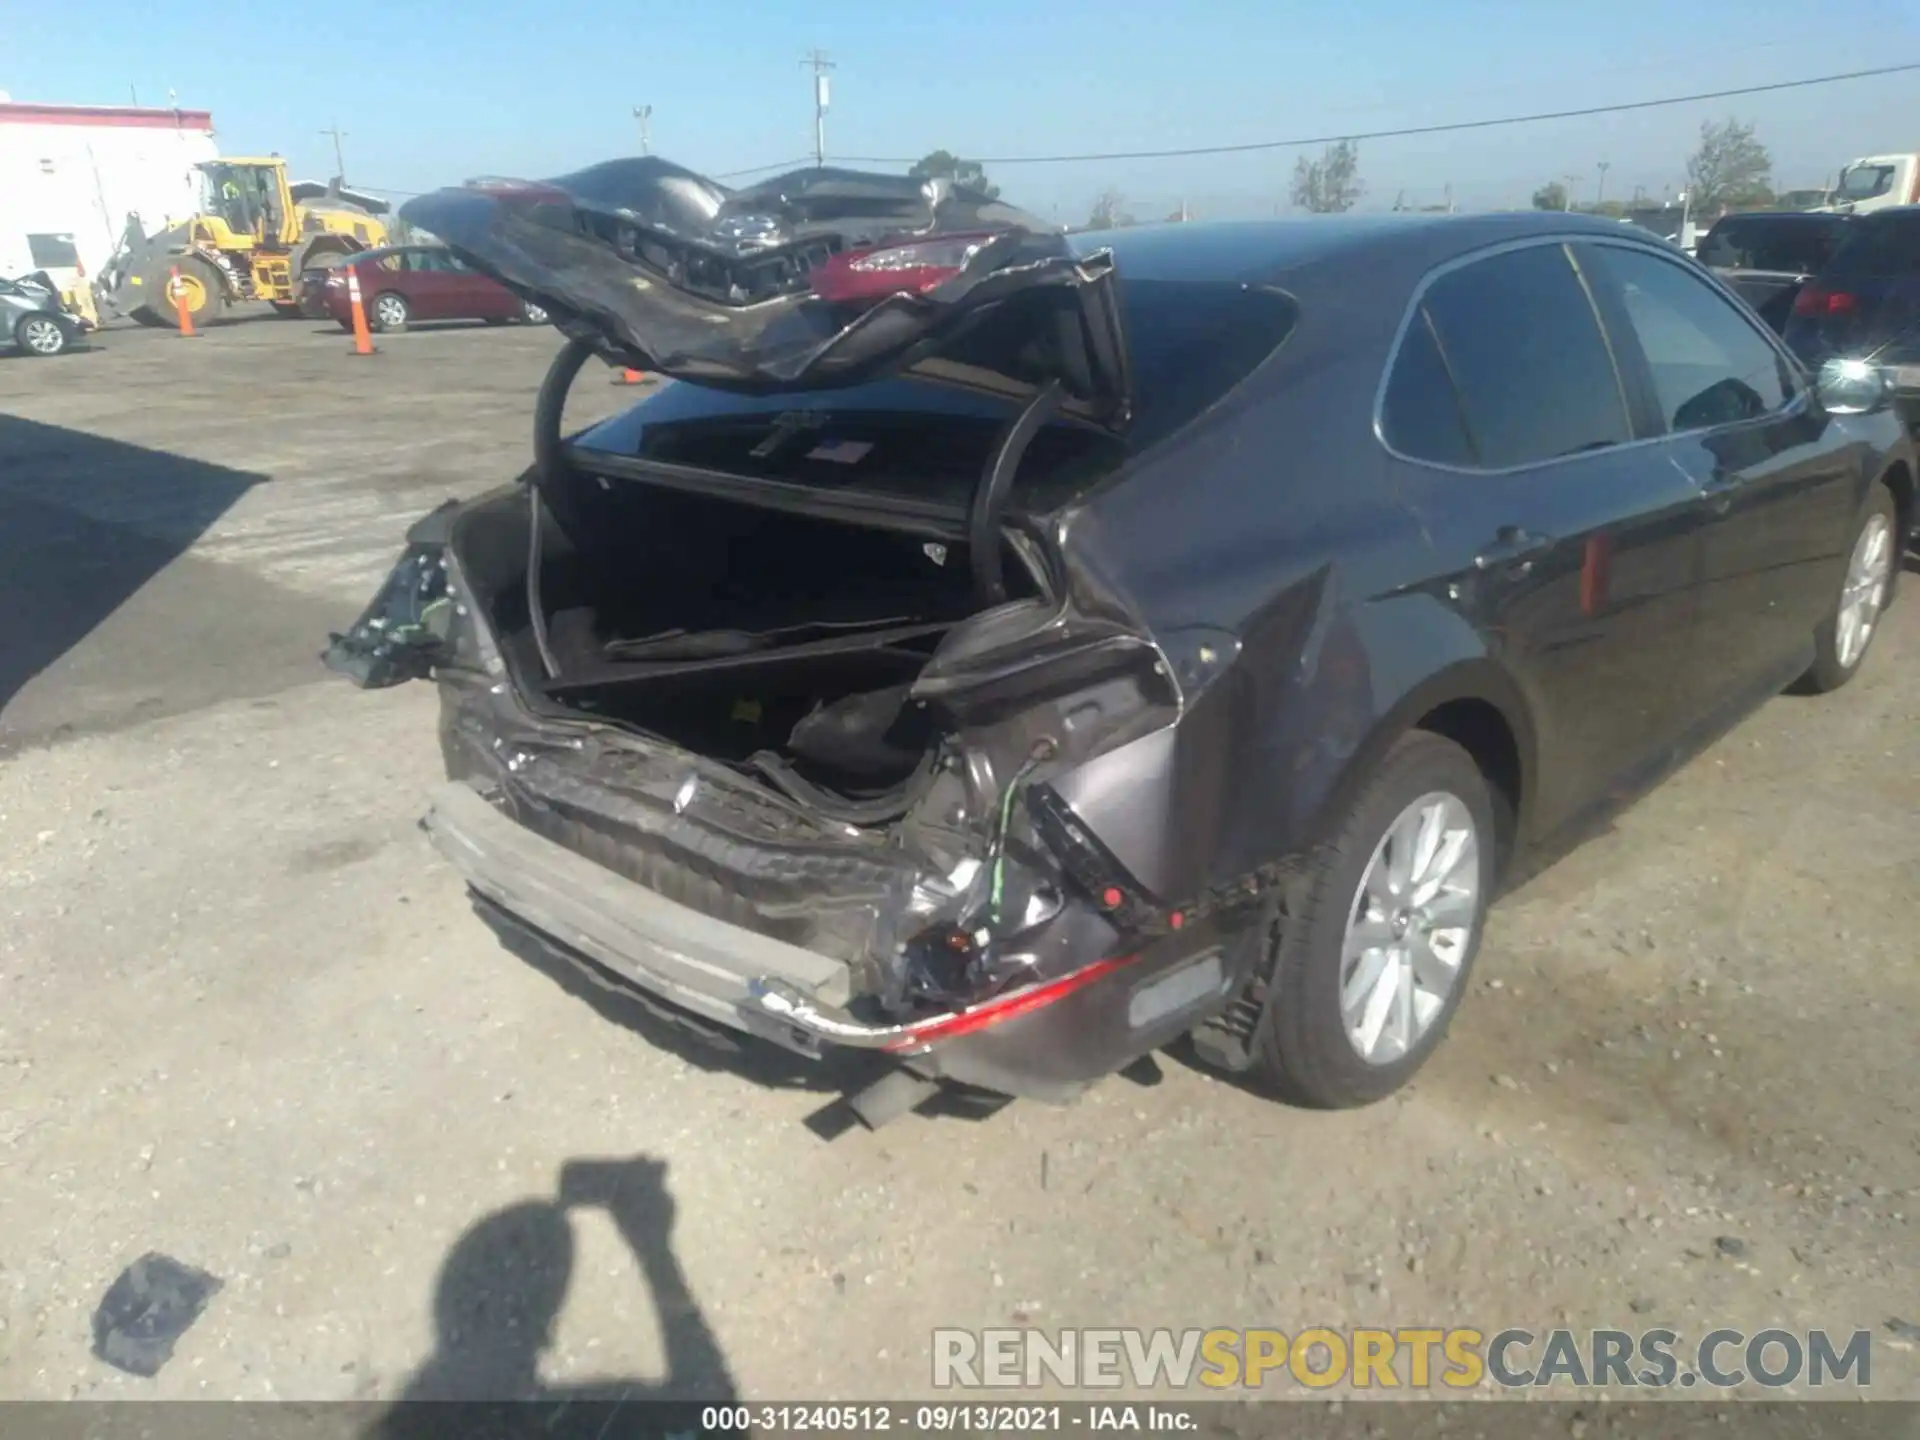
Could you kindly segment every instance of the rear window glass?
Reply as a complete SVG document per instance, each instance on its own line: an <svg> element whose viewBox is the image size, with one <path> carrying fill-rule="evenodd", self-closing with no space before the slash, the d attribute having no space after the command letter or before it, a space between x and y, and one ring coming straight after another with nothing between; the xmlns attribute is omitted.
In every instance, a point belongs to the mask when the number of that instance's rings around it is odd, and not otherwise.
<svg viewBox="0 0 1920 1440"><path fill-rule="evenodd" d="M1826 267L1843 239L1849 222L1841 218L1823 219L1753 217L1723 220L1713 227L1699 249L1699 259L1711 267L1815 274Z"/></svg>
<svg viewBox="0 0 1920 1440"><path fill-rule="evenodd" d="M1879 216L1860 221L1852 229L1846 241L1836 253L1828 270L1829 275L1850 277L1920 275L1920 209L1909 213Z"/></svg>
<svg viewBox="0 0 1920 1440"><path fill-rule="evenodd" d="M683 382L669 385L631 411L593 428L577 441L583 446L735 475L965 501L1018 402L943 382L892 376L858 387L767 396L742 395ZM1136 452L1181 429L1234 388L1284 341L1298 317L1294 300L1279 291L1232 282L1122 279L1119 289L1136 405L1133 422L1118 436L1068 418L1055 422L1036 437L1021 466L1015 495L1035 509L1049 508L1088 488ZM989 321L941 359L976 364L1030 381L1047 374L1032 354L1012 357Z"/></svg>

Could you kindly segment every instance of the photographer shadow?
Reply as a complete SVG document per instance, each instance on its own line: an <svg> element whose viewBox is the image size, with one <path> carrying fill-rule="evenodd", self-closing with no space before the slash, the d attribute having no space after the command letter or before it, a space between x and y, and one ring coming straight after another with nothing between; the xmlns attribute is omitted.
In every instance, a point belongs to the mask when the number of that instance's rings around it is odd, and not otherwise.
<svg viewBox="0 0 1920 1440"><path fill-rule="evenodd" d="M401 1394L366 1431L366 1440L424 1440L428 1437L474 1436L522 1431L530 1409L540 1415L543 1435L599 1434L630 1430L650 1412L629 1407L725 1402L736 1397L735 1385L721 1348L694 1299L670 1243L675 1207L665 1185L665 1164L644 1156L618 1161L569 1161L562 1168L556 1196L524 1201L489 1214L469 1227L443 1260L434 1298L435 1351L416 1371ZM637 1260L649 1288L665 1350L665 1373L657 1378L618 1378L577 1385L546 1384L538 1372L569 1291L575 1249L569 1211L590 1207L604 1209Z"/></svg>

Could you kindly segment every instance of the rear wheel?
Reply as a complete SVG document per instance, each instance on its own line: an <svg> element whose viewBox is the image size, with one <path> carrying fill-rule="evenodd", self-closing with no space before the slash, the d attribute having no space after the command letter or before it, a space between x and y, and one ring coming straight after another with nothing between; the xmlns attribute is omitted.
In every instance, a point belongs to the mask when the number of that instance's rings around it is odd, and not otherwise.
<svg viewBox="0 0 1920 1440"><path fill-rule="evenodd" d="M1877 484L1855 528L1853 541L1834 611L1815 633L1815 661L1794 688L1804 693L1828 693L1848 683L1860 669L1892 592L1903 545L1894 499L1885 486Z"/></svg>
<svg viewBox="0 0 1920 1440"><path fill-rule="evenodd" d="M367 315L372 329L385 333L396 333L406 329L410 316L410 309L405 298L393 291L379 293L374 299Z"/></svg>
<svg viewBox="0 0 1920 1440"><path fill-rule="evenodd" d="M521 309L522 318L526 323L538 325L548 323L549 315L543 308L531 302L523 302Z"/></svg>
<svg viewBox="0 0 1920 1440"><path fill-rule="evenodd" d="M143 305L129 312L131 318L139 324L155 328L173 328L177 322L172 315Z"/></svg>
<svg viewBox="0 0 1920 1440"><path fill-rule="evenodd" d="M1495 798L1474 760L1453 741L1417 730L1398 741L1303 875L1281 932L1255 1045L1255 1067L1281 1099L1318 1108L1347 1108L1380 1100L1410 1081L1443 1037L1467 985L1496 874Z"/></svg>
<svg viewBox="0 0 1920 1440"><path fill-rule="evenodd" d="M15 327L14 337L21 350L28 355L43 358L59 355L67 349L70 343L69 329L53 316L42 314L29 314L21 319Z"/></svg>

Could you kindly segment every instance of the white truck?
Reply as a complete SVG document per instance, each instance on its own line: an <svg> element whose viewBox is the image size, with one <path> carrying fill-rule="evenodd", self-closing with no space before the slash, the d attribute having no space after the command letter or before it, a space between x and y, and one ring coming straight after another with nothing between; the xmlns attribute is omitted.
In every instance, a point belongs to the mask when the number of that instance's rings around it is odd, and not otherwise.
<svg viewBox="0 0 1920 1440"><path fill-rule="evenodd" d="M1836 186L1823 209L1861 214L1900 205L1920 204L1920 152L1868 156L1850 161L1841 169Z"/></svg>

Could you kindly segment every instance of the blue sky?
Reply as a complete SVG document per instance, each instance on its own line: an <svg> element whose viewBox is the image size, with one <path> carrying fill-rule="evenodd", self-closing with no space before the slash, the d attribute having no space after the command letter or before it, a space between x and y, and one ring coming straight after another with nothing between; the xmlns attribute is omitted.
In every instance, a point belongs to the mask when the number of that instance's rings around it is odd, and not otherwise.
<svg viewBox="0 0 1920 1440"><path fill-rule="evenodd" d="M166 103L210 109L227 153L281 151L305 178L333 172L328 124L343 128L350 181L397 190L423 190L481 173L547 176L638 148L632 106L651 103L654 151L713 174L811 154L811 82L799 59L817 45L838 61L826 136L831 156L912 157L941 146L969 156L1127 150L1373 130L1713 90L1920 59L1920 7L1911 0L1857 0L1826 8L1795 0L1629 0L1577 5L1507 0L1354 0L1305 8L1231 0L1197 4L1020 0L804 5L788 0L530 5L524 0L341 0L288 12L282 40L248 25L157 23L151 3L86 0L76 6L15 6L0 55L0 86L18 100ZM1781 188L1816 185L1849 156L1920 145L1920 73L1634 114L1362 145L1366 206L1438 201L1446 183L1465 206L1518 204L1547 179L1577 174L1576 194L1590 198L1604 160L1610 197L1677 186L1702 121L1732 114L1757 122ZM1010 199L1071 223L1110 185L1145 219L1188 201L1200 213L1268 214L1285 197L1294 151L1228 157L991 168Z"/></svg>

